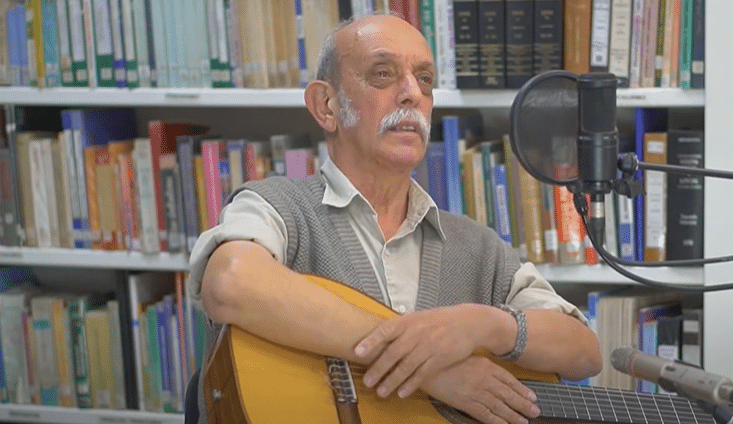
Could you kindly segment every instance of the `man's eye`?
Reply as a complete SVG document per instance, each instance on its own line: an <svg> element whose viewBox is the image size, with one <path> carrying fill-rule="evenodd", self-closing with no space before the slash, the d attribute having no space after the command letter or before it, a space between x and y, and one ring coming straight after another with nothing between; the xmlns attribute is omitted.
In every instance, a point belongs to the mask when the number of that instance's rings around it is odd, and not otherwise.
<svg viewBox="0 0 733 424"><path fill-rule="evenodd" d="M380 70L376 71L376 76L380 78L387 78L390 76L390 72L387 70Z"/></svg>

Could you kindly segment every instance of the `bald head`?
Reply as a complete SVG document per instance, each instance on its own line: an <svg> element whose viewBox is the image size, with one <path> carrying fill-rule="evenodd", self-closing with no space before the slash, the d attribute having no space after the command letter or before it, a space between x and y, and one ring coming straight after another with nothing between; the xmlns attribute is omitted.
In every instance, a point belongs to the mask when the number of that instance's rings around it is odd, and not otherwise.
<svg viewBox="0 0 733 424"><path fill-rule="evenodd" d="M396 16L385 14L378 15L369 15L356 20L351 19L344 22L327 36L322 45L315 77L318 80L330 82L337 90L340 83L340 73L343 56L361 42L372 41L390 33L392 38L404 40L406 38L423 45L430 52L429 47L422 34L414 27L403 19Z"/></svg>

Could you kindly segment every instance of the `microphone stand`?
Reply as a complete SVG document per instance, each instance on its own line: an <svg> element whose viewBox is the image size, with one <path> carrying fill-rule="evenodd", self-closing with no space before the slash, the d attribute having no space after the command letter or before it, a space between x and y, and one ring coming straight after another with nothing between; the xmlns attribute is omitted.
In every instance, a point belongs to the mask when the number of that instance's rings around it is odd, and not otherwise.
<svg viewBox="0 0 733 424"><path fill-rule="evenodd" d="M586 202L582 180L576 183L568 185L568 189L574 194L574 205L582 220L592 244L599 255L610 267L620 274L634 281L653 287L664 289L671 289L683 292L707 292L733 289L733 283L716 284L711 286L670 284L645 278L621 267L620 265L644 267L681 266L698 266L708 264L733 261L733 255L712 258L647 262L629 261L619 258L605 250L603 246L603 241L605 230L605 221L596 219L588 220L588 206ZM618 167L622 172L622 177L613 182L613 191L631 198L644 193L643 178L634 178L638 170L651 170L669 173L676 173L733 179L733 172L681 166L647 163L640 161L634 153L626 153L618 161ZM591 197L596 198L604 196L604 192L590 192Z"/></svg>

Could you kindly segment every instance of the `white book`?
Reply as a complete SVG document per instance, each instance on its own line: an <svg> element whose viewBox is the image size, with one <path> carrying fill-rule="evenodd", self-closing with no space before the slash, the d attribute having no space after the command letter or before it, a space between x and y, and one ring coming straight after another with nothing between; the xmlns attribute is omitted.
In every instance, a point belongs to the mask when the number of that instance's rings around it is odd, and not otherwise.
<svg viewBox="0 0 733 424"><path fill-rule="evenodd" d="M51 139L41 139L42 170L42 175L44 179L46 201L49 220L49 224L51 240L51 247L61 247L59 232L58 197L56 194L56 186L55 181L60 177L54 174L53 155L53 145L58 141Z"/></svg>
<svg viewBox="0 0 733 424"><path fill-rule="evenodd" d="M609 64L609 45L611 0L593 0L592 22L591 31L591 67L602 68L608 68Z"/></svg>
<svg viewBox="0 0 733 424"><path fill-rule="evenodd" d="M629 79L630 50L630 46L632 22L632 4L631 0L612 0L611 13L610 38L609 57L609 72L613 73L618 78L625 79Z"/></svg>
<svg viewBox="0 0 733 424"><path fill-rule="evenodd" d="M137 64L137 54L135 48L135 34L133 20L133 16L131 0L121 0L120 9L122 28L122 40L124 48L125 76L128 86L139 86L139 79L137 66L131 66L131 64Z"/></svg>
<svg viewBox="0 0 733 424"><path fill-rule="evenodd" d="M149 44L152 40L148 40L147 25L147 16L144 0L132 0L132 11L134 32L135 54L137 62L137 71L140 87L151 87L151 69L149 59Z"/></svg>
<svg viewBox="0 0 733 424"><path fill-rule="evenodd" d="M174 304L174 312L171 316L168 328L170 329L170 338L171 366L170 371L172 375L171 395L173 407L175 411L183 411L184 397L185 390L181 364L181 359L180 340L178 326L177 313L175 310L175 302Z"/></svg>
<svg viewBox="0 0 733 424"><path fill-rule="evenodd" d="M436 45L436 65L438 76L438 88L451 89L456 89L455 58L454 27L453 6L452 0L434 0L435 31Z"/></svg>
<svg viewBox="0 0 733 424"><path fill-rule="evenodd" d="M114 79L116 84L126 81L125 46L124 48L123 39L120 4L121 0L109 0L109 8L110 20L109 24L111 28L112 51L113 59Z"/></svg>
<svg viewBox="0 0 733 424"><path fill-rule="evenodd" d="M133 157L133 162L135 173L135 187L136 193L140 227L141 249L142 253L156 253L160 252L159 232L157 221L157 208L155 194L155 187L152 164L152 154L149 138L137 138L134 140Z"/></svg>
<svg viewBox="0 0 733 424"><path fill-rule="evenodd" d="M642 31L644 18L643 14L644 10L644 0L633 0L631 30L630 52L629 65L629 87L633 88L637 88L641 86L641 67L643 44Z"/></svg>
<svg viewBox="0 0 733 424"><path fill-rule="evenodd" d="M58 35L60 72L62 84L68 84L73 83L74 78L72 70L72 61L68 11L67 0L56 0L56 11Z"/></svg>
<svg viewBox="0 0 733 424"><path fill-rule="evenodd" d="M41 405L54 406L58 404L57 395L57 391L60 385L52 326L52 322L51 303L55 297L52 296L39 296L31 299L31 311L33 323L33 329L36 345L36 362L35 366L37 371L36 378L40 395Z"/></svg>
<svg viewBox="0 0 733 424"><path fill-rule="evenodd" d="M31 140L28 145L29 153L29 159L30 179L32 190L32 198L34 222L37 236L37 247L48 248L52 247L51 229L48 199L47 196L46 181L41 140Z"/></svg>

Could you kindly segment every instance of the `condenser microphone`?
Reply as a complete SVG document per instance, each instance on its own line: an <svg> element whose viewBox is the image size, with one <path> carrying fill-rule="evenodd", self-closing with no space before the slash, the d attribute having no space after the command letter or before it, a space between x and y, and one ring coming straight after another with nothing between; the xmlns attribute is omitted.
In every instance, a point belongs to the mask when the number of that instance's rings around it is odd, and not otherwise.
<svg viewBox="0 0 733 424"><path fill-rule="evenodd" d="M658 384L667 391L679 393L687 397L716 405L727 405L733 402L733 382L729 378L714 374L693 366L652 355L647 354L629 347L616 348L611 354L611 363L616 370L629 375Z"/></svg>
<svg viewBox="0 0 733 424"><path fill-rule="evenodd" d="M618 132L616 126L616 99L617 79L613 73L587 73L579 76L577 81L578 101L578 120L579 128L577 152L578 156L578 177L582 192L590 195L589 216L589 231L599 245L603 243L605 220L604 196L612 191L614 182L617 178L618 166Z"/></svg>

